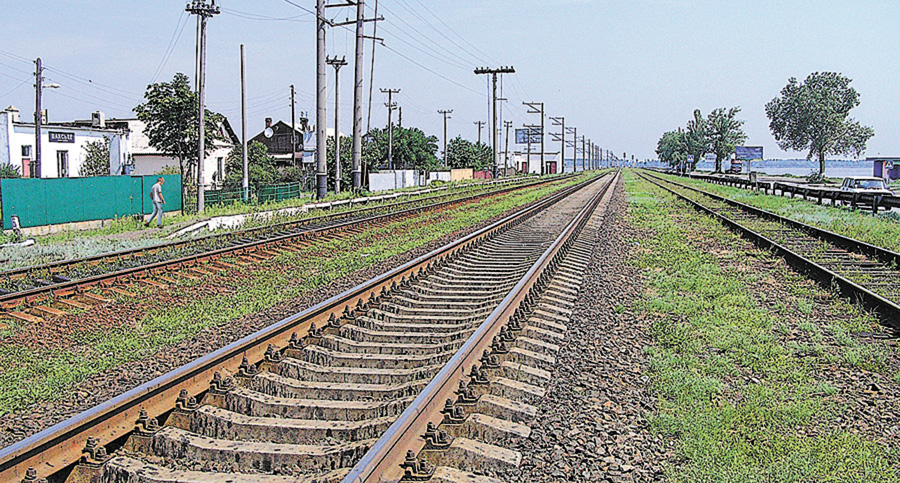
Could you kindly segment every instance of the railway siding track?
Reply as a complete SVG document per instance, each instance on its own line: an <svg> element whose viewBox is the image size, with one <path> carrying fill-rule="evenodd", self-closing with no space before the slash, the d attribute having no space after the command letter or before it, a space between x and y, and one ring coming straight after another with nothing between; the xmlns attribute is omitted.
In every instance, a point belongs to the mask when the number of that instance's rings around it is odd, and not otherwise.
<svg viewBox="0 0 900 483"><path fill-rule="evenodd" d="M553 239L566 228L566 222L583 208L600 184L595 178L562 191L466 237L245 338L0 452L0 481L36 481L45 475L59 481L72 469L68 481L155 481L324 481L342 478L460 348L498 304L508 298L509 289L520 286L522 276L535 273L534 261L548 260L547 248L559 245ZM495 404L494 414L516 413L516 404ZM521 377L532 376L521 362L510 362ZM105 448L121 450L110 458Z"/></svg>
<svg viewBox="0 0 900 483"><path fill-rule="evenodd" d="M728 227L762 247L776 251L795 267L807 273L825 286L838 288L843 296L859 301L877 313L883 321L895 329L900 329L900 255L895 252L809 225L723 197L644 172L639 172L640 177L686 201L695 208L716 218Z"/></svg>
<svg viewBox="0 0 900 483"><path fill-rule="evenodd" d="M347 212L331 214L293 222L287 222L220 235L211 235L197 239L169 243L164 245L112 253L98 256L0 272L0 280L5 281L7 288L0 291L0 316L27 322L32 322L42 317L66 315L68 309L84 309L109 300L100 293L91 293L89 289L97 289L122 295L131 294L123 284L137 281L148 284L162 286L173 281L166 274L180 270L179 276L192 278L206 270L221 270L216 259L228 255L243 255L245 263L254 263L254 257L270 258L270 250L291 250L291 244L300 243L313 237L336 236L342 232L356 233L363 228L377 227L400 218L522 188L561 180L556 178L515 184L471 195L440 200L444 195ZM388 209L387 213L358 217L362 214L375 213ZM9 290L13 286L25 289Z"/></svg>

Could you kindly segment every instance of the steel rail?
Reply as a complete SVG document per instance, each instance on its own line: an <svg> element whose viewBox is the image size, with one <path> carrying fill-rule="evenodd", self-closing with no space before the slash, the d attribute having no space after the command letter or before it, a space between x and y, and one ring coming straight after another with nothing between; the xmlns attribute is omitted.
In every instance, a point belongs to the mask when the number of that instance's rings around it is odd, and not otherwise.
<svg viewBox="0 0 900 483"><path fill-rule="evenodd" d="M313 236L344 229L357 225L393 219L443 207L449 205L463 203L486 196L501 194L514 190L562 180L569 177L557 177L523 185L508 186L501 189L393 212L362 218L355 218L329 225L311 228L303 231L252 241L238 245L234 245L164 261L130 267L116 271L11 293L0 296L0 308L11 308L23 302L30 302L51 295L64 296L93 287L106 281L114 282L140 274L169 268L173 269L220 257L227 254L239 254L282 243L289 240L303 240ZM166 248L173 248L182 244L196 243L209 237L205 237L192 240L174 243L179 245L162 245L141 249L151 253L155 250ZM125 255L119 252L98 256L100 259ZM90 259L78 259L77 263L86 263ZM264 228L278 227L273 225Z"/></svg>
<svg viewBox="0 0 900 483"><path fill-rule="evenodd" d="M814 227L756 208L731 200L654 176L648 176L642 172L637 175L692 205L696 209L713 217L734 231L750 240L760 247L771 250L782 256L794 267L806 273L828 288L837 286L842 296L862 302L864 306L876 312L881 319L895 329L900 330L900 305L843 276L781 244L739 223L664 185L660 181L669 183L692 190L709 197L755 214L759 211L759 216L782 222L802 231L809 230L808 234L819 237L821 232L828 235L819 239L832 243L831 236L843 243L840 248L846 248L854 243L864 249L875 249L883 251L889 255L900 256L894 252Z"/></svg>
<svg viewBox="0 0 900 483"><path fill-rule="evenodd" d="M479 361L481 352L489 346L494 336L498 334L504 322L511 317L544 272L562 251L573 242L596 208L606 191L617 182L620 174L616 173L606 182L557 237L500 303L480 325L448 362L364 456L344 479L342 483L353 483L398 482L404 475L400 465L409 449L417 454L426 444L420 436L425 432L428 422L440 422L444 401L451 397L460 380L466 376L465 369Z"/></svg>
<svg viewBox="0 0 900 483"><path fill-rule="evenodd" d="M132 432L143 408L151 418L159 418L172 410L181 391L185 389L190 396L199 396L205 394L216 372L236 374L244 357L255 363L264 360L265 351L270 344L280 347L288 346L292 333L307 335L312 324L323 327L331 316L339 317L343 310L376 297L382 288L388 289L395 283L417 275L435 263L445 260L459 251L499 231L515 225L597 180L601 175L596 175L587 180L554 193L466 236L428 253L292 316L286 318L183 366L128 391L121 395L1 450L0 455L0 481L19 481L24 478L29 467L34 467L39 477L46 477L72 468L79 460L89 437L96 437L103 445L122 440Z"/></svg>

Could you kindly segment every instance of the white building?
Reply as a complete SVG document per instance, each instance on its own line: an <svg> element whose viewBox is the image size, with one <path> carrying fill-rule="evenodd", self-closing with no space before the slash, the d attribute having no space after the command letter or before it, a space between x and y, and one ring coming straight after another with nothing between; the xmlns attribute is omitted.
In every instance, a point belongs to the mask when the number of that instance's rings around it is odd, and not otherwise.
<svg viewBox="0 0 900 483"><path fill-rule="evenodd" d="M531 174L541 174L541 155L539 151L532 151L530 155L526 152L515 151L510 153L509 160L509 164L510 168L515 168L518 173L525 173L527 168L527 172ZM560 160L559 152L544 152L544 160L548 167L548 174L560 173L562 169L562 164ZM500 164L502 166L506 163L501 154Z"/></svg>
<svg viewBox="0 0 900 483"><path fill-rule="evenodd" d="M106 139L110 140L110 153L109 166L111 174L120 174L129 157L130 149L130 132L126 129L117 129L106 126L101 113L95 113L91 121L83 124L69 123L42 123L41 134L41 165L38 169L34 161L35 127L34 122L24 122L20 120L18 110L12 106L0 112L0 164L10 164L16 167L23 177L59 178L70 177L78 177L84 160L86 143Z"/></svg>

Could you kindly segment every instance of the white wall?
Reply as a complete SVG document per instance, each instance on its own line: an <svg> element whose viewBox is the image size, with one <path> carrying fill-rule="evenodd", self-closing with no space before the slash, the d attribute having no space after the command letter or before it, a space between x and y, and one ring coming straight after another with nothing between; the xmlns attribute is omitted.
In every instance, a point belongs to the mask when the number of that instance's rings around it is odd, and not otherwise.
<svg viewBox="0 0 900 483"><path fill-rule="evenodd" d="M130 149L130 143L127 135L114 130L55 126L42 126L41 133L42 162L41 175L45 178L60 178L57 153L61 151L68 151L68 177L78 177L85 155L84 146L89 142L100 140L106 137L110 139L110 166L112 175L120 174L122 165L127 157ZM34 160L34 125L5 122L6 128L0 127L0 162L8 162L18 167L21 173L24 174L22 146L32 146L30 159ZM50 132L74 133L74 143L50 142ZM9 117L9 112L0 113L2 121Z"/></svg>
<svg viewBox="0 0 900 483"><path fill-rule="evenodd" d="M369 174L369 191L376 192L409 187L420 186L420 173L415 170L394 170L392 171L384 171Z"/></svg>

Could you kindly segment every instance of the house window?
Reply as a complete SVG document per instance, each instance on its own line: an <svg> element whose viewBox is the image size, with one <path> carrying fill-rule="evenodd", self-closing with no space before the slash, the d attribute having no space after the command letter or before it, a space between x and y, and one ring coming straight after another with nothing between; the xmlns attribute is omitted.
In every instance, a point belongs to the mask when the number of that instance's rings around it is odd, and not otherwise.
<svg viewBox="0 0 900 483"><path fill-rule="evenodd" d="M217 171L218 179L221 182L225 181L224 180L224 157L218 157L217 159L218 173Z"/></svg>
<svg viewBox="0 0 900 483"><path fill-rule="evenodd" d="M69 176L69 160L68 151L57 151L58 177L61 178L65 178Z"/></svg>
<svg viewBox="0 0 900 483"><path fill-rule="evenodd" d="M25 145L21 146L21 153L23 158L31 158L32 154L31 155L32 150L32 146L30 145Z"/></svg>

